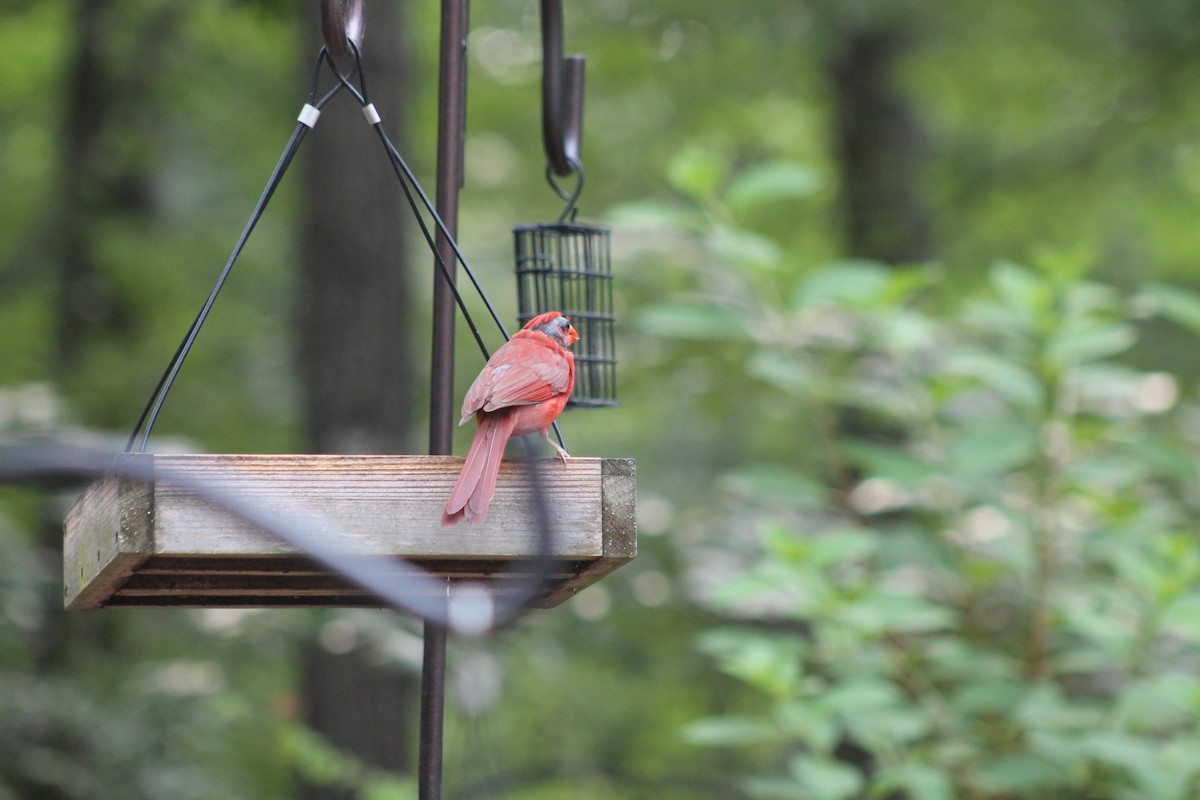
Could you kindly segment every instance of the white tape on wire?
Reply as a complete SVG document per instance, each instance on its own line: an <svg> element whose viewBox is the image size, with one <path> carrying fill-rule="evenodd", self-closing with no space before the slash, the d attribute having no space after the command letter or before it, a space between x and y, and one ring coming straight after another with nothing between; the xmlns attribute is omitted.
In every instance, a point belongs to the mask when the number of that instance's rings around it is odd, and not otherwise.
<svg viewBox="0 0 1200 800"><path fill-rule="evenodd" d="M381 120L381 118L373 103L369 103L362 107L362 111L369 124L373 126L379 124Z"/></svg>
<svg viewBox="0 0 1200 800"><path fill-rule="evenodd" d="M298 117L298 121L310 128L314 128L317 121L321 113L319 109L310 104L305 103Z"/></svg>

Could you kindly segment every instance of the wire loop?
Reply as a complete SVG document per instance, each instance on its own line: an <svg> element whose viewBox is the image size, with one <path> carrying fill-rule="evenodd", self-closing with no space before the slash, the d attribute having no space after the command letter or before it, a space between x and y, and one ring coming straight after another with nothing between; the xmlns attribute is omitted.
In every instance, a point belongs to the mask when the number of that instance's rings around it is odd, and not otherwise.
<svg viewBox="0 0 1200 800"><path fill-rule="evenodd" d="M568 161L572 172L576 173L576 184L572 192L568 192L556 181L552 166L548 164L546 170L546 177L549 184L554 191L566 204L556 223L561 224L568 221L574 222L578 211L577 202L583 190L585 176L581 162L575 158L569 158Z"/></svg>

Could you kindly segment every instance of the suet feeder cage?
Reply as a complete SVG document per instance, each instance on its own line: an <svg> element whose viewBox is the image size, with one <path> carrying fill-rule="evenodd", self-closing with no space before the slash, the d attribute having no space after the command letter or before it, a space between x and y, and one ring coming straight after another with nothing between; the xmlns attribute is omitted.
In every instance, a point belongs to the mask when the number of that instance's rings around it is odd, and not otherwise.
<svg viewBox="0 0 1200 800"><path fill-rule="evenodd" d="M569 404L582 407L616 406L616 368L612 278L609 229L587 224L560 222L558 223L518 226L514 231L519 314L521 324L548 310L559 310L570 319L581 335L575 347L576 381Z"/></svg>

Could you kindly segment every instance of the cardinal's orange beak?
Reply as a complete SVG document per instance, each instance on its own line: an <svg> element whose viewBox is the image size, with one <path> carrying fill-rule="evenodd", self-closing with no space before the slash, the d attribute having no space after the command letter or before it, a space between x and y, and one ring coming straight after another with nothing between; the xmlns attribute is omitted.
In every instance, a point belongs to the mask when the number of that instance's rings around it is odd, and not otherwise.
<svg viewBox="0 0 1200 800"><path fill-rule="evenodd" d="M573 326L569 325L565 335L566 345L569 347L580 339L579 333L577 331Z"/></svg>

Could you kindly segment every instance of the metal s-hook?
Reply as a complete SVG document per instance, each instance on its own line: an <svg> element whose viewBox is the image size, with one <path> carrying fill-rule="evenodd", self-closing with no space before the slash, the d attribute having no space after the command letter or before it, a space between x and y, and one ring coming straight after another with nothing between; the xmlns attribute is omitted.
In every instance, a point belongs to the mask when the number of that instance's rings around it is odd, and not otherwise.
<svg viewBox="0 0 1200 800"><path fill-rule="evenodd" d="M576 55L563 58L563 21L562 0L541 0L543 71L542 101L544 146L550 171L557 176L566 176L572 173L579 162L582 131L584 76L584 57Z"/></svg>
<svg viewBox="0 0 1200 800"><path fill-rule="evenodd" d="M356 49L361 47L365 28L365 0L322 0L321 9L322 32L326 48L332 60L340 67L346 67L356 63L356 54L350 45L351 41Z"/></svg>

